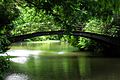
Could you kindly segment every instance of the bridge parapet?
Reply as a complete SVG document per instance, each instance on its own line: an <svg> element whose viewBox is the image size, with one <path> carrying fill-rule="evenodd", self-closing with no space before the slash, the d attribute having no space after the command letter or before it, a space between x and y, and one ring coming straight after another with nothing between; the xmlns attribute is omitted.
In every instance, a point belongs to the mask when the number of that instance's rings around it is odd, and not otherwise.
<svg viewBox="0 0 120 80"><path fill-rule="evenodd" d="M35 33L22 35L10 37L8 38L12 43L17 42L24 41L24 39L28 39L34 37L40 36L53 35L67 35L80 36L92 39L98 41L106 43L110 45L116 46L120 47L120 42L119 38L117 38L105 35L98 34L94 33L86 32L75 31L68 33L67 32L63 30L58 30L60 31L55 31L41 32L37 32Z"/></svg>

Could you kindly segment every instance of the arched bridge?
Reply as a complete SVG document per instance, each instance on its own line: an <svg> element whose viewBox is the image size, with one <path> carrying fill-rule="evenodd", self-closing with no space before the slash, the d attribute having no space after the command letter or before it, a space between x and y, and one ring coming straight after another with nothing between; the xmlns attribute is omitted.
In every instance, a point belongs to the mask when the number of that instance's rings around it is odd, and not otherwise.
<svg viewBox="0 0 120 80"><path fill-rule="evenodd" d="M23 40L28 39L34 37L40 36L51 35L68 35L79 36L89 38L100 42L107 43L107 44L120 47L120 40L117 38L109 36L99 34L87 32L81 32L75 31L68 33L65 31L59 30L61 31L51 31L43 32L39 32L28 34L22 35L11 37L9 37L9 39L12 43L16 42L25 41Z"/></svg>

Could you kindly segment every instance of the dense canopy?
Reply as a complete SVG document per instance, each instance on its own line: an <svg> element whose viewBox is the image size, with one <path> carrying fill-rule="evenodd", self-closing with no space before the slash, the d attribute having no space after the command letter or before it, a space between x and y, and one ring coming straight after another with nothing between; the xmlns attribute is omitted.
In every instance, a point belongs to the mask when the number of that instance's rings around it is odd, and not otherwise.
<svg viewBox="0 0 120 80"><path fill-rule="evenodd" d="M8 48L9 45L11 44L7 38L11 36L18 35L20 35L30 33L41 31L47 31L62 30L60 29L65 30L69 33L69 32L78 30L81 31L92 32L96 33L103 34L115 37L119 37L120 39L120 22L119 24L120 18L120 0L0 0L0 51L1 53L5 52ZM95 42L84 38L70 36L63 36L41 37L30 39L33 40L38 40L57 39L66 40L73 45L78 47L81 48L85 48L92 45L92 46L96 44Z"/></svg>

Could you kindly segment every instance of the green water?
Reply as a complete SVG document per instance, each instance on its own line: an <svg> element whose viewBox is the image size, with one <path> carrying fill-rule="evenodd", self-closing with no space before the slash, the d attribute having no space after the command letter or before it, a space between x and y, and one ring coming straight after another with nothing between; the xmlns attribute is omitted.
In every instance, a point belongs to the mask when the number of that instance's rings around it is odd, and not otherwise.
<svg viewBox="0 0 120 80"><path fill-rule="evenodd" d="M78 52L78 49L69 45L69 44L57 41L55 42L43 42L25 43L17 43L12 45L11 50L7 51L8 55L13 56L15 57L13 58L11 58L10 61L10 69L6 72L4 76L4 80L120 80L120 59L118 58L108 58L88 57L89 54L90 56L90 52Z"/></svg>

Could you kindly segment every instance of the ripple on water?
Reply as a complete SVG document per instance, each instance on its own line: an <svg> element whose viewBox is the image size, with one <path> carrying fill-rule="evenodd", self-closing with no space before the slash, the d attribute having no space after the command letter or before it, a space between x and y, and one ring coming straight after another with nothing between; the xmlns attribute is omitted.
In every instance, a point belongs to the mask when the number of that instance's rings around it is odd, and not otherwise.
<svg viewBox="0 0 120 80"><path fill-rule="evenodd" d="M29 80L28 76L24 74L18 73L14 73L9 75L4 79L7 80Z"/></svg>

